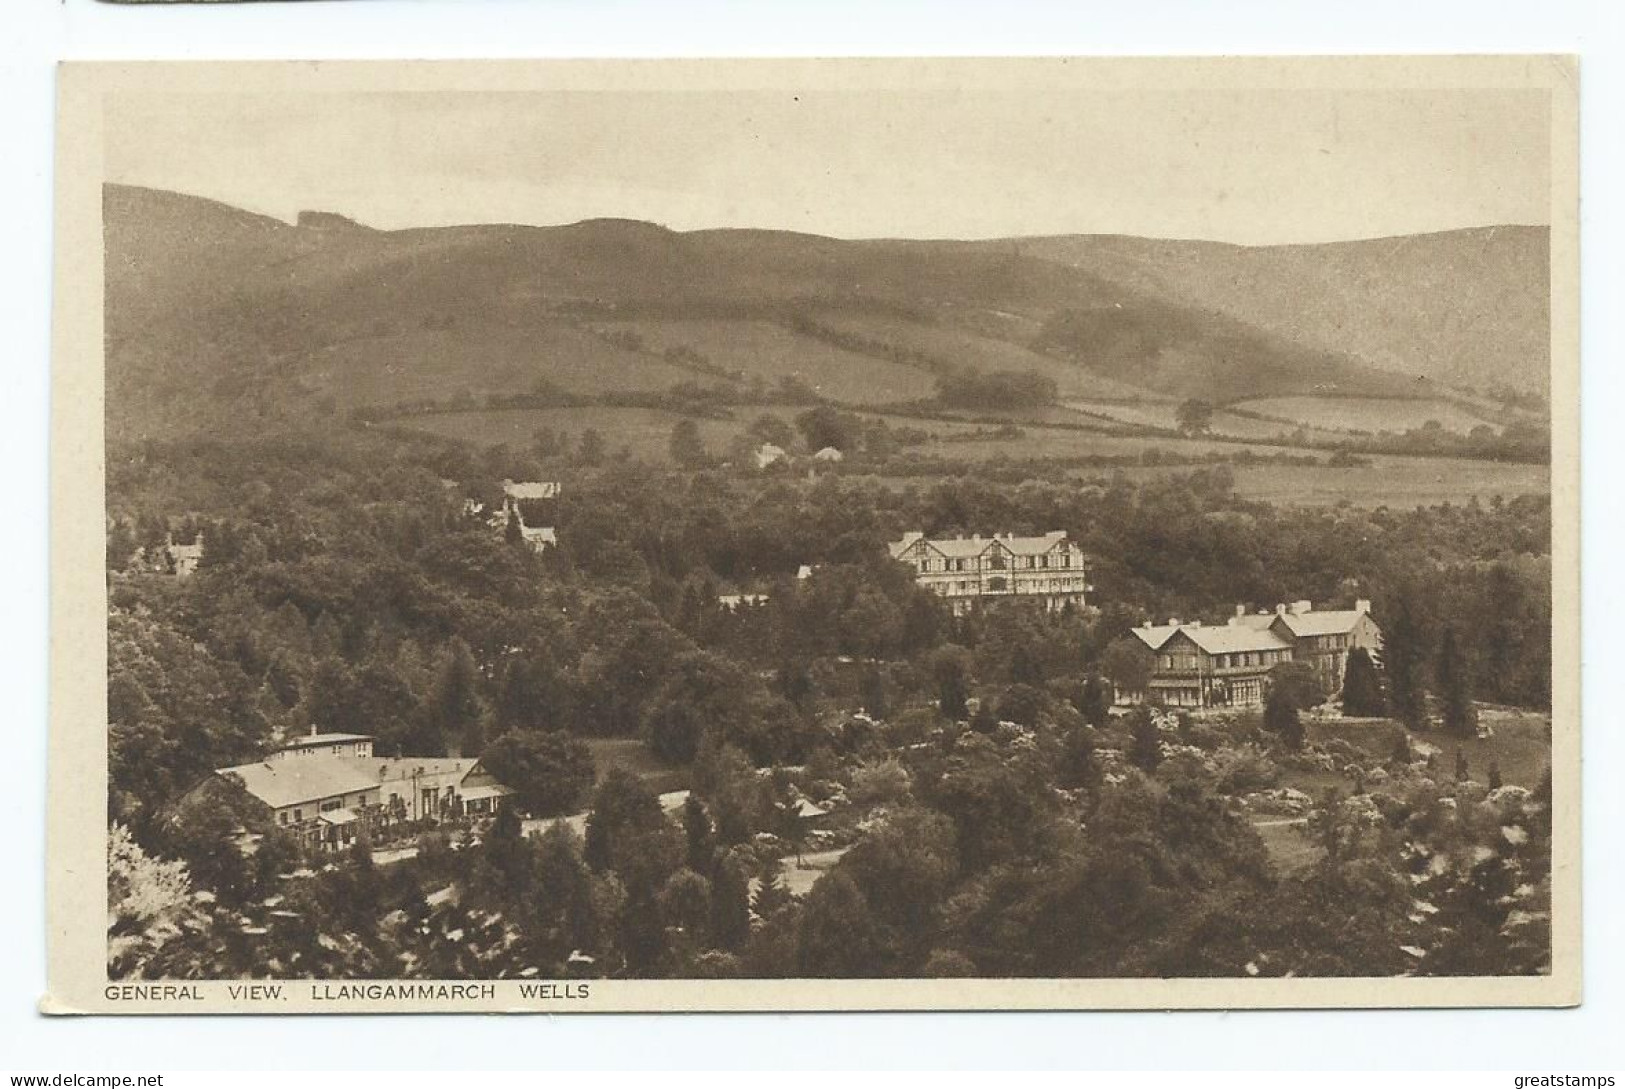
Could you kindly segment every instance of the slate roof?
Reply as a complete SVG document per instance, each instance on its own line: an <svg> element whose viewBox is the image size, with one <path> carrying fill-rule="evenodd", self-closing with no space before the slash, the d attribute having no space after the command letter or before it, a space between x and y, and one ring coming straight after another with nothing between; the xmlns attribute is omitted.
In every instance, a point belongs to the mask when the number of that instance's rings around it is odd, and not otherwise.
<svg viewBox="0 0 1625 1089"><path fill-rule="evenodd" d="M1066 531L1056 530L1040 536L997 535L988 537L926 539L922 532L909 532L899 541L891 542L888 547L893 557L900 556L918 541L924 539L928 545L944 556L952 558L968 558L980 555L996 543L1016 555L1040 555L1048 553L1067 540Z"/></svg>
<svg viewBox="0 0 1625 1089"><path fill-rule="evenodd" d="M465 776L478 762L473 758L394 758L334 757L268 761L219 769L218 774L239 776L249 793L275 809L316 802L323 799L380 788L386 782L408 780L415 774Z"/></svg>
<svg viewBox="0 0 1625 1089"><path fill-rule="evenodd" d="M370 765L374 762L363 758L283 760L241 765L219 769L219 775L238 777L249 793L274 809L315 802L324 799L378 788L379 780Z"/></svg>
<svg viewBox="0 0 1625 1089"><path fill-rule="evenodd" d="M556 482L520 482L504 481L503 488L505 495L516 500L531 500L555 498L560 494L560 484Z"/></svg>
<svg viewBox="0 0 1625 1089"><path fill-rule="evenodd" d="M1282 614L1279 618L1295 636L1302 637L1349 633L1366 613L1359 610L1338 610L1312 611Z"/></svg>
<svg viewBox="0 0 1625 1089"><path fill-rule="evenodd" d="M1221 654L1279 650L1289 648L1292 644L1273 631L1237 625L1198 625L1184 624L1152 626L1132 629L1133 634L1153 650L1159 650L1177 632L1182 633L1207 654Z"/></svg>

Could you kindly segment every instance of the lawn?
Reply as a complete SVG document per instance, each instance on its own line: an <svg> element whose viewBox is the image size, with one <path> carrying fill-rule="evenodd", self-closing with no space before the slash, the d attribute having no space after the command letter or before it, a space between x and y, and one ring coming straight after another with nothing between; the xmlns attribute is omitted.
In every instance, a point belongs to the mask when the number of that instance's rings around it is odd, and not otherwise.
<svg viewBox="0 0 1625 1089"><path fill-rule="evenodd" d="M1423 754L1425 745L1438 750L1436 758L1441 775L1452 776L1457 749L1467 757L1470 777L1484 783L1491 763L1498 763L1504 784L1535 788L1551 759L1550 716L1536 711L1480 707L1481 722L1491 728L1490 738L1460 740L1437 730L1412 733L1413 750ZM1397 724L1387 719L1345 719L1341 720L1308 720L1308 737L1312 743L1340 738L1379 759L1386 759L1392 751ZM1295 781L1286 783L1317 797L1321 782L1305 785Z"/></svg>
<svg viewBox="0 0 1625 1089"><path fill-rule="evenodd" d="M692 771L686 766L672 766L664 763L639 740L628 738L590 738L585 741L592 753L597 781L601 781L614 769L626 770L641 777L649 789L658 794L689 789Z"/></svg>

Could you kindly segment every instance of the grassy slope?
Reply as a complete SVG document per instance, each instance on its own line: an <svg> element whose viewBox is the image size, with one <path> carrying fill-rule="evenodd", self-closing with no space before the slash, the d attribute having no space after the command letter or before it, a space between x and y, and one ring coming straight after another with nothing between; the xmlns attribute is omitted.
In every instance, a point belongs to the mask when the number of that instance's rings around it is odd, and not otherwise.
<svg viewBox="0 0 1625 1089"><path fill-rule="evenodd" d="M510 392L541 376L575 389L655 388L686 376L582 333L587 321L747 321L747 325L713 329L712 350L767 378L830 366L848 400L878 404L927 384L893 365L867 365L810 338L762 332L761 321L808 313L823 322L858 322L958 366L1041 369L1085 395L1114 396L1131 387L1219 399L1299 393L1334 384L1340 392L1395 392L1392 376L1184 301L1142 276L1077 268L1012 249L960 243L850 242L771 231L707 231L679 234L649 224L604 220L554 228L486 226L379 232L341 223L295 227L194 198L111 186L106 189L110 390L114 432L170 432L276 413L304 417L328 398L336 407L451 391ZM1054 359L1032 354L1033 342L1049 343Z"/></svg>
<svg viewBox="0 0 1625 1089"><path fill-rule="evenodd" d="M1021 240L1021 251L1142 288L1185 306L1215 310L1310 348L1344 352L1393 373L1483 387L1498 383L1544 391L1549 365L1549 233L1545 227L1502 226L1322 245L1246 247L1207 242L1167 241L1116 236L1074 236Z"/></svg>

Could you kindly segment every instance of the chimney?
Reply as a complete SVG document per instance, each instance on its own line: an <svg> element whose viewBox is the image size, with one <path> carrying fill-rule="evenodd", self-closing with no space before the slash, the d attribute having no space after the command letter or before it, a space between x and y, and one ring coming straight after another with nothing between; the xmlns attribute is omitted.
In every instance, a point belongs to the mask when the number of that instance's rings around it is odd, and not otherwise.
<svg viewBox="0 0 1625 1089"><path fill-rule="evenodd" d="M1181 622L1178 617L1170 617L1168 620L1168 626L1175 627L1180 626Z"/></svg>
<svg viewBox="0 0 1625 1089"><path fill-rule="evenodd" d="M1277 616L1283 616L1287 614L1288 608L1286 604L1282 603L1277 603L1275 612Z"/></svg>
<svg viewBox="0 0 1625 1089"><path fill-rule="evenodd" d="M312 722L309 729L309 736L313 737L317 735L318 731L318 726Z"/></svg>
<svg viewBox="0 0 1625 1089"><path fill-rule="evenodd" d="M1358 599L1355 604L1355 612L1362 614L1368 614L1371 609L1371 602L1367 599Z"/></svg>
<svg viewBox="0 0 1625 1089"><path fill-rule="evenodd" d="M1198 619L1191 622L1189 626L1193 628L1200 628L1202 625L1202 621Z"/></svg>

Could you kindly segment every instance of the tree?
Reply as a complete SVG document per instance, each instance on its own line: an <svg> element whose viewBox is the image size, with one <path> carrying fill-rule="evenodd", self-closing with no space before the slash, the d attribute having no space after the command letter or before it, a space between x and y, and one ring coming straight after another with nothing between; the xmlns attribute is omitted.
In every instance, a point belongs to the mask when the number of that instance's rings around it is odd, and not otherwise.
<svg viewBox="0 0 1625 1089"><path fill-rule="evenodd" d="M1307 663L1296 661L1285 661L1271 668L1268 677L1270 692L1278 695L1297 712L1319 704L1324 695L1314 670Z"/></svg>
<svg viewBox="0 0 1625 1089"><path fill-rule="evenodd" d="M692 949L704 946L712 911L712 894L710 884L702 875L688 868L683 868L675 872L661 889L659 899L662 918L667 928L681 933Z"/></svg>
<svg viewBox="0 0 1625 1089"><path fill-rule="evenodd" d="M1118 692L1138 694L1146 690L1155 665L1155 656L1145 644L1134 636L1122 636L1111 641L1102 652L1100 667L1102 674L1113 682Z"/></svg>
<svg viewBox="0 0 1625 1089"><path fill-rule="evenodd" d="M709 460L696 422L690 418L683 418L674 425L669 442L669 451L672 462L680 467L693 469L704 466Z"/></svg>
<svg viewBox="0 0 1625 1089"><path fill-rule="evenodd" d="M1213 404L1201 399L1191 398L1181 403L1176 411L1176 417L1179 430L1188 434L1201 434L1210 430L1214 413Z"/></svg>
<svg viewBox="0 0 1625 1089"><path fill-rule="evenodd" d="M1427 727L1427 655L1424 631L1412 601L1415 591L1407 588L1399 594L1385 632L1383 662L1390 702L1394 715L1411 730L1421 730Z"/></svg>
<svg viewBox="0 0 1625 1089"><path fill-rule="evenodd" d="M510 507L504 529L504 540L510 545L522 546L524 542L523 529L521 519L517 507Z"/></svg>
<svg viewBox="0 0 1625 1089"><path fill-rule="evenodd" d="M813 452L830 446L847 453L855 448L861 428L861 419L829 405L818 405L797 415L795 419L796 428L801 432L807 448Z"/></svg>
<svg viewBox="0 0 1625 1089"><path fill-rule="evenodd" d="M1443 724L1447 732L1457 737L1475 737L1477 732L1477 714L1472 695L1472 687L1468 664L1462 654L1454 628L1446 627L1442 639L1438 663L1437 676L1442 704Z"/></svg>
<svg viewBox="0 0 1625 1089"><path fill-rule="evenodd" d="M949 645L939 649L932 659L931 670L936 683L938 706L942 715L952 721L966 718L969 692L969 657L963 648Z"/></svg>
<svg viewBox="0 0 1625 1089"><path fill-rule="evenodd" d="M1343 688L1341 696L1342 710L1345 715L1360 717L1381 717L1387 713L1387 702L1382 689L1381 679L1369 653L1365 648L1357 647L1350 651L1346 662Z"/></svg>
<svg viewBox="0 0 1625 1089"><path fill-rule="evenodd" d="M559 732L511 732L498 737L481 753L481 763L491 775L514 790L516 801L533 817L548 817L574 813L581 807L593 785L595 770L590 748L581 739Z"/></svg>
<svg viewBox="0 0 1625 1089"><path fill-rule="evenodd" d="M428 705L431 720L449 744L454 739L460 744L464 753L477 754L482 747L484 709L479 692L481 677L468 644L459 636L454 636L448 645L437 672Z"/></svg>
<svg viewBox="0 0 1625 1089"><path fill-rule="evenodd" d="M781 860L775 859L768 863L763 873L752 903L752 909L759 918L766 920L793 902L794 898L784 884Z"/></svg>
<svg viewBox="0 0 1625 1089"><path fill-rule="evenodd" d="M859 679L859 696L863 710L873 718L884 719L889 712L889 687L884 673L878 667L870 666L865 668Z"/></svg>
<svg viewBox="0 0 1625 1089"><path fill-rule="evenodd" d="M578 464L587 467L595 467L601 465L606 453L604 440L600 432L591 427L582 432L578 441L576 460Z"/></svg>
<svg viewBox="0 0 1625 1089"><path fill-rule="evenodd" d="M712 882L710 933L715 947L735 952L742 950L748 940L751 928L748 879L743 864L730 852L718 862Z"/></svg>
<svg viewBox="0 0 1625 1089"><path fill-rule="evenodd" d="M1085 681L1075 700L1075 708L1089 725L1096 728L1104 727L1109 720L1113 697L1109 684L1100 676L1091 674Z"/></svg>
<svg viewBox="0 0 1625 1089"><path fill-rule="evenodd" d="M698 873L705 874L711 872L715 845L714 830L705 806L697 795L690 793L684 802L682 810L682 823L685 837L687 866Z"/></svg>
<svg viewBox="0 0 1625 1089"><path fill-rule="evenodd" d="M1272 685L1265 702L1264 719L1264 728L1277 736L1287 748L1295 750L1302 748L1305 738L1305 731L1299 716L1299 708L1289 687Z"/></svg>
<svg viewBox="0 0 1625 1089"><path fill-rule="evenodd" d="M844 869L838 868L819 878L808 895L801 918L798 947L799 969L804 976L816 978L856 978L877 974L875 967L879 951L875 923L863 893Z"/></svg>
<svg viewBox="0 0 1625 1089"><path fill-rule="evenodd" d="M1128 757L1132 764L1147 772L1153 771L1161 761L1160 732L1150 707L1141 706L1134 708L1129 717L1130 743Z"/></svg>
<svg viewBox="0 0 1625 1089"><path fill-rule="evenodd" d="M757 417L747 428L747 435L758 444L769 444L774 445L786 450L794 443L795 431L790 424L781 417L769 414L764 414Z"/></svg>

